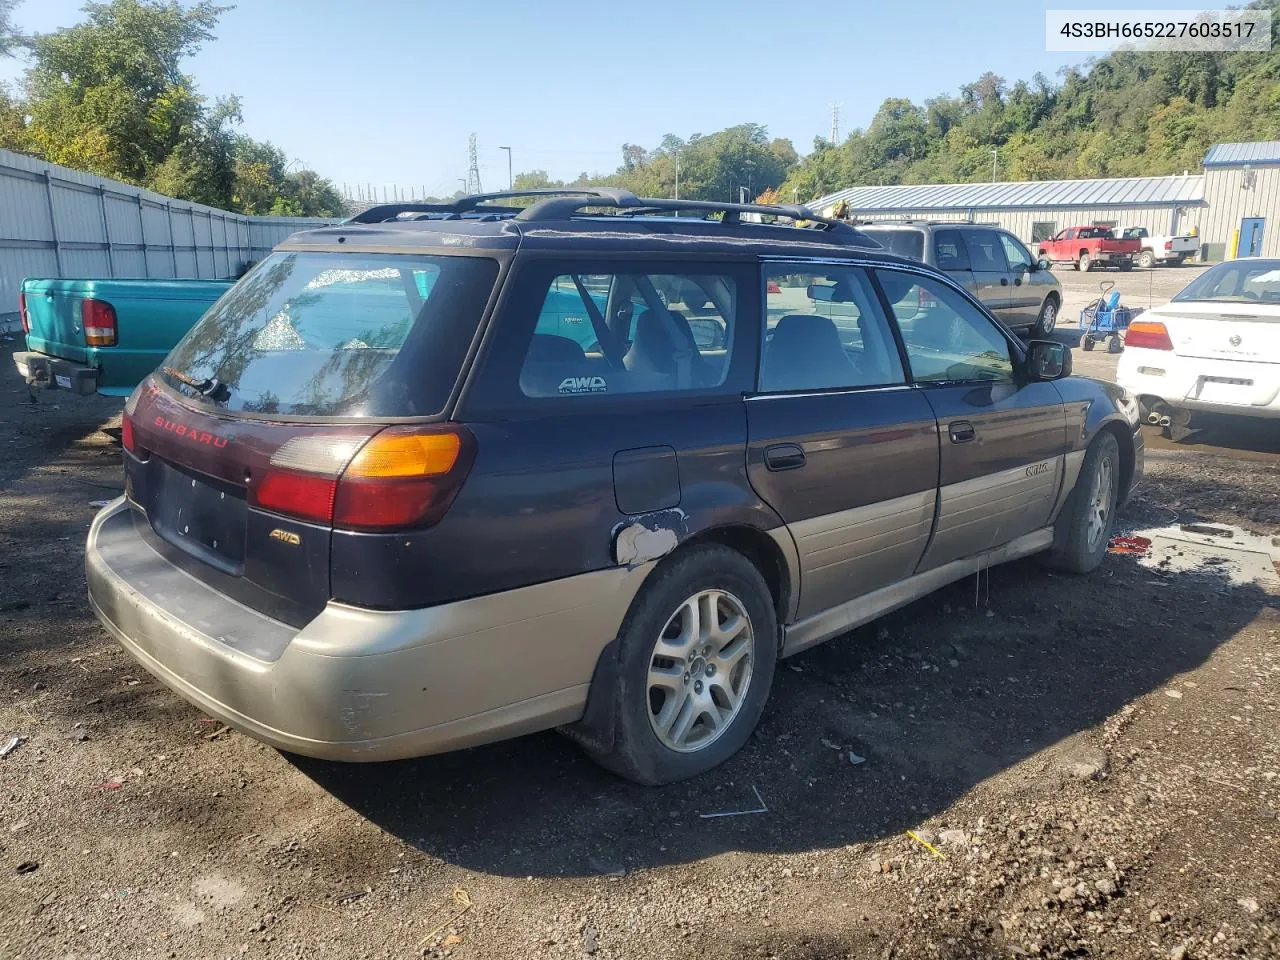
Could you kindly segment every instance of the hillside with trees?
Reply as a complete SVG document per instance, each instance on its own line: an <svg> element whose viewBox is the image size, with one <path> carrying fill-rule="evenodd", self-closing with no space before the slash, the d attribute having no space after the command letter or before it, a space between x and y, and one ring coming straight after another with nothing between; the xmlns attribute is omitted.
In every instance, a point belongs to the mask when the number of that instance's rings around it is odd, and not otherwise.
<svg viewBox="0 0 1280 960"><path fill-rule="evenodd" d="M0 56L26 52L31 64L17 92L0 85L0 147L147 188L174 197L249 214L332 216L343 214L344 203L332 183L310 170L289 171L287 158L281 149L238 133L241 105L235 96L210 103L199 93L194 78L183 72L181 63L212 39L220 15L227 9L206 0L185 8L174 0L114 0L86 3L82 23L47 34L20 37L14 23L16 0L0 0Z"/></svg>

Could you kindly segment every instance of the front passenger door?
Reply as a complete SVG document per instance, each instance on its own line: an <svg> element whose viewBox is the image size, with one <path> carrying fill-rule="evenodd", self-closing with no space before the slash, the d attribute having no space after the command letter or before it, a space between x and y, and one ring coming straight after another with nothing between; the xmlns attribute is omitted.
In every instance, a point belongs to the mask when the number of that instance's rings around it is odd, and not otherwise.
<svg viewBox="0 0 1280 960"><path fill-rule="evenodd" d="M898 270L878 269L874 272L888 302L920 303L916 316L898 320L914 384L928 400L938 421L940 450L939 507L935 532L918 569L925 570L996 547L1047 525L1063 478L1067 438L1065 407L1056 387L1050 382L1022 382L1015 369L1018 352L1000 329L980 309L950 285L936 278Z"/></svg>
<svg viewBox="0 0 1280 960"><path fill-rule="evenodd" d="M999 232L998 237L1004 251L1009 267L1011 283L1010 292L1010 304L1008 316L1000 318L1008 325L1017 329L1034 325L1038 319L1041 303L1040 288L1034 281L1032 256L1017 239L1004 232Z"/></svg>

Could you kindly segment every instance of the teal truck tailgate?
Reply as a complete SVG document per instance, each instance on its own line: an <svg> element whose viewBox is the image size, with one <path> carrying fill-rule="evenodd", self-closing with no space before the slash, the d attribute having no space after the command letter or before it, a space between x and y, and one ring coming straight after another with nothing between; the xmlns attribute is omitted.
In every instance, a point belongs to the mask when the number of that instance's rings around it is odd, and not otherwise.
<svg viewBox="0 0 1280 960"><path fill-rule="evenodd" d="M234 284L234 280L199 280L27 279L22 286L24 327L27 331L27 351L14 357L29 383L125 397L160 362L207 309Z"/></svg>

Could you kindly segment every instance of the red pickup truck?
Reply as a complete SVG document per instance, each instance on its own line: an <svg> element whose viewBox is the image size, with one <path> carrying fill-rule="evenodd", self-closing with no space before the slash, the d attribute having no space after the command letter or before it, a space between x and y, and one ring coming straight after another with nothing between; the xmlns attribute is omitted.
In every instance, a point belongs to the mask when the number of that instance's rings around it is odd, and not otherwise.
<svg viewBox="0 0 1280 960"><path fill-rule="evenodd" d="M1053 239L1039 242L1039 257L1055 262L1072 262L1083 273L1095 266L1114 266L1125 272L1132 269L1134 258L1141 252L1142 242L1138 239L1117 239L1110 228L1099 226L1077 226L1060 231Z"/></svg>

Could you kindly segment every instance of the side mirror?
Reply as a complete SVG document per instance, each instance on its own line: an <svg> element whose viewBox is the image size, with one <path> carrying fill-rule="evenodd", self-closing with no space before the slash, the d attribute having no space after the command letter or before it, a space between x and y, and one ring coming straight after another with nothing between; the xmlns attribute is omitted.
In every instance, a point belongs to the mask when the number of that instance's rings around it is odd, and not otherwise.
<svg viewBox="0 0 1280 960"><path fill-rule="evenodd" d="M1052 265L1048 259L1040 258L1034 266L1034 269L1043 271L1051 269Z"/></svg>
<svg viewBox="0 0 1280 960"><path fill-rule="evenodd" d="M1071 355L1069 350L1064 344L1052 341L1033 340L1029 342L1026 362L1028 375L1033 381L1050 381L1063 378L1071 374Z"/></svg>

